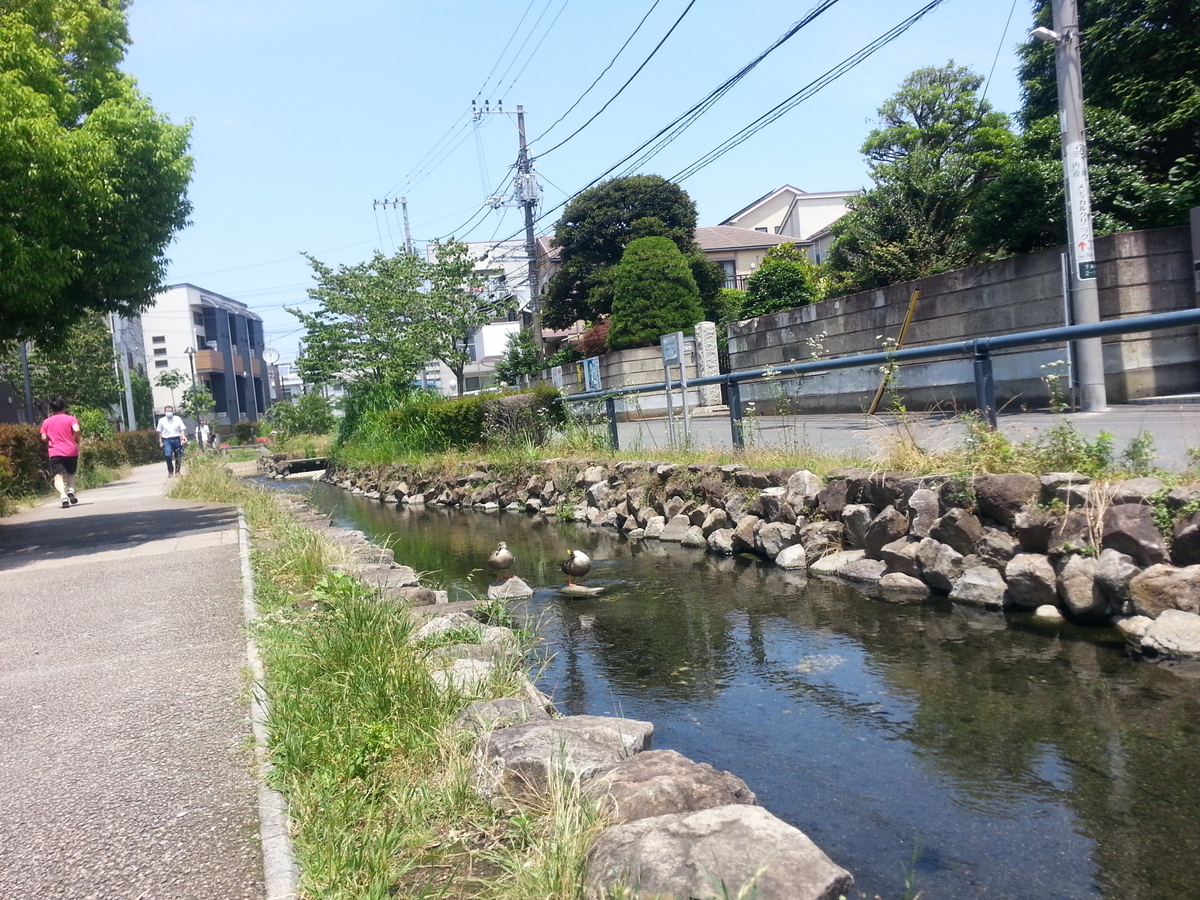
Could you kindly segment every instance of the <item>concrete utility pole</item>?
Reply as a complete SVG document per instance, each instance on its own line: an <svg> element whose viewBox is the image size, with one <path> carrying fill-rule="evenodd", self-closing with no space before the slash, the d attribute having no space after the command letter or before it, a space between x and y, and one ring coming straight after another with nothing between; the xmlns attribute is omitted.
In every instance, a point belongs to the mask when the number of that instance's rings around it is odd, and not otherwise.
<svg viewBox="0 0 1200 900"><path fill-rule="evenodd" d="M532 328L535 348L540 358L542 354L542 338L538 289L539 273L534 225L540 192L532 168L532 160L527 149L523 106L517 105L517 116L519 137L518 180L516 190L516 198L524 208L530 301L529 306L533 315Z"/></svg>
<svg viewBox="0 0 1200 900"><path fill-rule="evenodd" d="M409 255L415 256L415 249L411 235L406 197L401 197L400 199L403 215L403 223L404 229L406 250Z"/></svg>
<svg viewBox="0 0 1200 900"><path fill-rule="evenodd" d="M1033 37L1054 43L1055 51L1066 203L1071 295L1072 325L1100 322L1084 118L1080 56L1080 37L1076 0L1052 0L1053 30L1039 27L1030 33ZM1084 411L1101 411L1107 408L1102 345L1100 337L1076 341L1077 379L1080 391L1081 406Z"/></svg>

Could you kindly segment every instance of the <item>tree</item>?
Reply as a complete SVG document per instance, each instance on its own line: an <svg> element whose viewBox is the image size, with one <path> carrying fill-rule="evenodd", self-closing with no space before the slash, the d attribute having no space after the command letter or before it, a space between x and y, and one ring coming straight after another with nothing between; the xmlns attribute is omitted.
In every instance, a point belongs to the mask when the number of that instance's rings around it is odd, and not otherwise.
<svg viewBox="0 0 1200 900"><path fill-rule="evenodd" d="M215 409L216 403L207 386L202 383L197 383L188 386L183 392L181 412L185 416L193 419L198 423Z"/></svg>
<svg viewBox="0 0 1200 900"><path fill-rule="evenodd" d="M335 417L329 400L317 391L309 391L289 401L273 404L266 415L273 428L285 437L301 434L328 434L334 429Z"/></svg>
<svg viewBox="0 0 1200 900"><path fill-rule="evenodd" d="M134 428L151 428L154 424L154 417L152 387L147 377L138 372L131 372L130 377L136 423Z"/></svg>
<svg viewBox="0 0 1200 900"><path fill-rule="evenodd" d="M667 237L644 237L630 242L614 275L614 295L608 335L608 348L618 350L655 344L663 334L690 328L703 318L699 291L686 260L676 244Z"/></svg>
<svg viewBox="0 0 1200 900"><path fill-rule="evenodd" d="M791 242L786 242L768 250L761 265L747 280L747 297L740 310L742 318L750 318L807 305L820 299L822 295L821 269Z"/></svg>
<svg viewBox="0 0 1200 900"><path fill-rule="evenodd" d="M556 225L554 243L559 253L560 269L550 280L542 312L543 323L550 328L564 328L579 320L593 321L611 312L613 300L613 269L620 261L627 245L637 238L655 236L669 238L684 254L696 250L694 238L697 216L695 204L680 186L655 175L636 175L615 178L583 191L570 201Z"/></svg>
<svg viewBox="0 0 1200 900"><path fill-rule="evenodd" d="M522 376L534 375L542 369L544 364L538 355L531 331L523 328L508 334L505 351L497 362L495 368L496 379L508 384L516 384Z"/></svg>
<svg viewBox="0 0 1200 900"><path fill-rule="evenodd" d="M106 409L120 399L122 390L115 371L116 354L112 346L111 334L102 316L91 315L71 326L57 342L31 344L28 355L31 386L35 399L41 403L56 395L61 395L72 405ZM23 392L23 379L18 346L10 341L0 353L0 382L8 384L18 393Z"/></svg>
<svg viewBox="0 0 1200 900"><path fill-rule="evenodd" d="M495 296L485 291L483 278L475 272L475 261L465 244L452 240L443 244L434 244L431 253L435 258L428 270L429 290L422 296L418 320L429 358L438 358L455 374L458 397L463 395L465 366L472 361L471 339L478 328L516 308L516 300L511 295Z"/></svg>
<svg viewBox="0 0 1200 900"><path fill-rule="evenodd" d="M861 149L869 161L873 186L851 202L851 211L832 226L835 238L828 262L838 294L860 291L930 275L978 262L987 255L971 243L969 226L974 205L985 185L998 174L1004 153L1014 140L1005 115L992 111L991 105L976 94L983 80L969 70L952 64L915 70L879 111L881 128L872 131Z"/></svg>
<svg viewBox="0 0 1200 900"><path fill-rule="evenodd" d="M171 405L175 407L175 390L184 384L186 378L179 370L173 369L161 373L155 378L154 383L155 386L169 389L171 393Z"/></svg>
<svg viewBox="0 0 1200 900"><path fill-rule="evenodd" d="M60 339L70 324L91 311L134 315L150 303L165 273L165 251L174 234L185 225L191 207L185 196L193 165L186 152L190 126L172 125L138 92L133 79L118 69L129 41L123 0L12 0L0 11L0 273L0 340L33 339L45 342Z"/></svg>
<svg viewBox="0 0 1200 900"><path fill-rule="evenodd" d="M1146 136L1140 153L1146 178L1165 183L1182 158L1195 164L1200 155L1200 7L1192 0L1089 0L1080 4L1081 60L1084 99L1091 107L1120 113ZM1053 45L1032 39L1022 45L1020 74L1025 100L1019 117L1026 126L1057 114L1057 87ZM1034 0L1034 24L1052 27L1051 0ZM1160 224L1177 224L1174 219Z"/></svg>
<svg viewBox="0 0 1200 900"><path fill-rule="evenodd" d="M433 357L417 326L426 267L420 259L403 251L390 257L376 251L370 260L353 265L339 265L336 270L307 255L318 285L308 291L309 297L321 305L314 314L291 308L287 310L301 321L306 332L297 366L304 382L321 385L340 380L399 386L411 383L427 361Z"/></svg>

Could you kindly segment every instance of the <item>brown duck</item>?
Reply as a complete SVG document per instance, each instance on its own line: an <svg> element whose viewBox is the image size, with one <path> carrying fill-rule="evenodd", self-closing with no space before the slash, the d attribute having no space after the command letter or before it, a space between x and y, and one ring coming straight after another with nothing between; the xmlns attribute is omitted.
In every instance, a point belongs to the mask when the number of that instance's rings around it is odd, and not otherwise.
<svg viewBox="0 0 1200 900"><path fill-rule="evenodd" d="M512 577L512 573L508 571L513 565L515 561L515 556L507 547L506 542L500 541L495 550L487 559L487 565L497 573L498 580L503 572L505 579Z"/></svg>
<svg viewBox="0 0 1200 900"><path fill-rule="evenodd" d="M589 573L592 566L590 558L581 551L572 550L561 566L561 570L568 576L568 583L573 586L575 578L583 578Z"/></svg>

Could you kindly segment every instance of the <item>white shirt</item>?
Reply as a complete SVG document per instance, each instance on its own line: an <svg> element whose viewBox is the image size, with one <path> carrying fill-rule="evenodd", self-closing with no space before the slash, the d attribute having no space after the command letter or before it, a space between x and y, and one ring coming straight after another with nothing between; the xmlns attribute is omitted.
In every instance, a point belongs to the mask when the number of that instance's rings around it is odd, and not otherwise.
<svg viewBox="0 0 1200 900"><path fill-rule="evenodd" d="M162 416L157 424L156 429L163 438L178 438L183 436L185 429L185 425L182 419L173 413L171 414Z"/></svg>
<svg viewBox="0 0 1200 900"><path fill-rule="evenodd" d="M206 442L209 436L209 429L207 425L201 424L196 431L197 440L201 442Z"/></svg>

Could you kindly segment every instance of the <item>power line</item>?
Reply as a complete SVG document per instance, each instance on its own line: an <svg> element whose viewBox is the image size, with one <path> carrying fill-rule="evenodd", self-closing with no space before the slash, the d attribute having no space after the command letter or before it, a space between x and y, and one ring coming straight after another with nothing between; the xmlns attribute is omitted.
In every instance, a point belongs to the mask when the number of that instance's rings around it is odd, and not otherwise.
<svg viewBox="0 0 1200 900"><path fill-rule="evenodd" d="M584 130L610 106L624 91L641 72L652 59L693 7L697 0L691 0L675 22L642 63L609 100L595 113L578 128L564 139L547 150L539 154L539 158L544 156L563 146Z"/></svg>
<svg viewBox="0 0 1200 900"><path fill-rule="evenodd" d="M1005 25L1002 31L993 62L987 78L984 84L984 88L980 100L981 104L985 98L1001 52L1010 27L1017 0L1013 0Z"/></svg>
<svg viewBox="0 0 1200 900"><path fill-rule="evenodd" d="M512 42L516 36L529 13L533 7L536 0L530 0L525 10L506 43L497 59L481 87L476 91L476 99L483 95L492 76L502 60Z"/></svg>
<svg viewBox="0 0 1200 900"><path fill-rule="evenodd" d="M946 0L932 0L928 4L900 23L780 103L675 175L670 181L680 181L692 176L785 114L798 105L841 77L883 47L895 40L931 11L942 4Z"/></svg>
<svg viewBox="0 0 1200 900"><path fill-rule="evenodd" d="M624 51L662 0L654 0L651 6L609 62L596 78L560 117L530 143L535 143L543 138L548 134L571 113L599 82L603 77L613 66Z"/></svg>
<svg viewBox="0 0 1200 900"><path fill-rule="evenodd" d="M517 81L531 62L536 56L538 51L552 30L566 8L570 0L564 0L554 18L517 73L509 83L501 92L501 97L509 93ZM535 22L534 31L537 26Z"/></svg>

